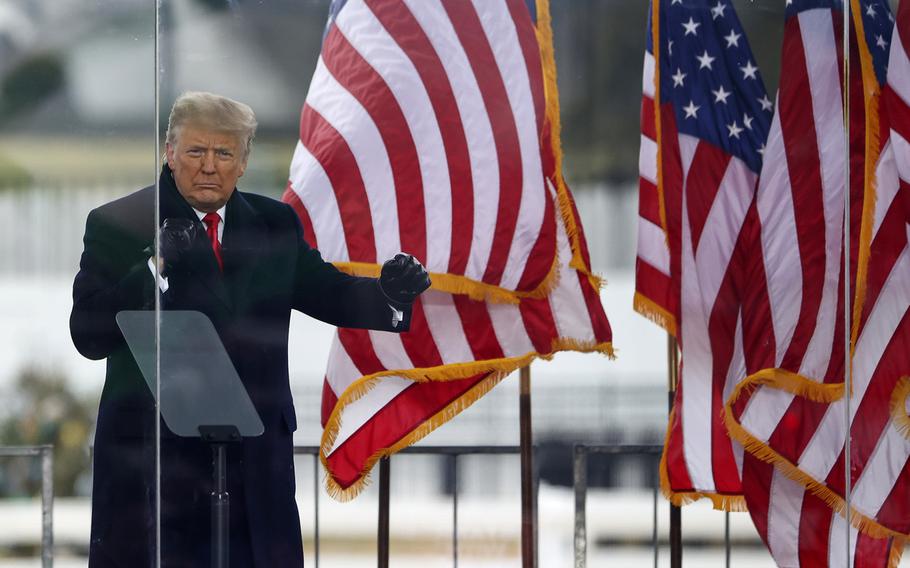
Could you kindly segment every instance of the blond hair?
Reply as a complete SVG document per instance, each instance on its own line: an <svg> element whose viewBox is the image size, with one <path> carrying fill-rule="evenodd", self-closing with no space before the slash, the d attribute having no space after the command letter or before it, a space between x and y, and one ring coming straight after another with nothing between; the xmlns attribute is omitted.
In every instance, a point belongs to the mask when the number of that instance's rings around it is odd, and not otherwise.
<svg viewBox="0 0 910 568"><path fill-rule="evenodd" d="M180 95L173 104L169 117L166 142L171 145L175 145L181 128L187 125L236 136L242 152L241 158L245 160L249 155L257 126L257 122L253 110L248 105L222 96L207 92L189 91Z"/></svg>

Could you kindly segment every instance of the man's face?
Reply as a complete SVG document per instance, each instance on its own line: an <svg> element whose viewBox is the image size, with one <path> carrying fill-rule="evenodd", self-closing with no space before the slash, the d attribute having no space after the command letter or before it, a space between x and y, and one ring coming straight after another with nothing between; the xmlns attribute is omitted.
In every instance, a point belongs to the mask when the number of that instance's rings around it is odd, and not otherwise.
<svg viewBox="0 0 910 568"><path fill-rule="evenodd" d="M237 179L243 175L246 165L237 136L187 125L180 128L175 144L167 144L167 162L172 171L179 192L193 208L205 212L216 211L227 202L236 186Z"/></svg>

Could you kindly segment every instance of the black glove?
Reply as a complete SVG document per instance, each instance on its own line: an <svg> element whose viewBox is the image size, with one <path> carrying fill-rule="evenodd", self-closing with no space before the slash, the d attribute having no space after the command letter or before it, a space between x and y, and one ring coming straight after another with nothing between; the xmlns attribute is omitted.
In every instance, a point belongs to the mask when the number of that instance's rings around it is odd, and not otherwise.
<svg viewBox="0 0 910 568"><path fill-rule="evenodd" d="M412 303L417 296L430 287L431 281L426 270L415 257L405 254L397 254L394 258L385 262L382 268L379 283L381 289L388 299L400 303Z"/></svg>
<svg viewBox="0 0 910 568"><path fill-rule="evenodd" d="M185 262L193 245L199 237L201 230L198 223L184 218L169 218L164 220L159 232L159 248L162 261L162 276L166 277L182 266Z"/></svg>

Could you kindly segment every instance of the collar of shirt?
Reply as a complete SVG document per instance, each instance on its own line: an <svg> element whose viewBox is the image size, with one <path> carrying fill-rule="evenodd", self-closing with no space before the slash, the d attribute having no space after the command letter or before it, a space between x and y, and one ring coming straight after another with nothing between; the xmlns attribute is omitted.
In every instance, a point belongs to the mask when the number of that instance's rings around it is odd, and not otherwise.
<svg viewBox="0 0 910 568"><path fill-rule="evenodd" d="M221 220L218 224L217 233L218 238L219 242L223 242L223 236L225 223L225 219L226 205L224 205L215 212L220 216ZM193 208L193 212L194 210L201 223L207 212L203 212Z"/></svg>

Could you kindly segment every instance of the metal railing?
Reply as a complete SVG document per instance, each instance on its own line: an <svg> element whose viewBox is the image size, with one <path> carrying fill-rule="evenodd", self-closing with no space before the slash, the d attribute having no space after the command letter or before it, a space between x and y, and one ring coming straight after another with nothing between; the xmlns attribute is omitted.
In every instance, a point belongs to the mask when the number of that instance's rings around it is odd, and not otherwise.
<svg viewBox="0 0 910 568"><path fill-rule="evenodd" d="M653 550L653 563L656 568L659 562L658 511L659 496L658 463L663 449L662 445L627 445L623 444L603 445L575 444L573 455L573 484L575 508L574 515L574 567L587 568L586 502L588 487L588 455L595 454L617 456L650 456L653 460L651 480L652 494L652 517L651 538ZM458 460L461 455L517 455L521 452L519 446L420 446L403 449L399 454L447 456L450 461L449 466L452 477L452 510L453 526L452 535L453 567L458 567ZM319 567L319 471L318 446L295 446L295 454L313 456L314 472L314 519L315 567ZM731 556L730 522L729 513L725 513L725 530L724 539L726 567L730 568ZM388 521L388 511L380 511L380 524ZM379 535L388 535L387 527L380 527ZM380 536L379 548L388 546ZM389 504L380 500L380 509Z"/></svg>
<svg viewBox="0 0 910 568"><path fill-rule="evenodd" d="M651 483L653 492L652 531L653 561L656 568L659 558L658 519L659 486L657 465L662 449L661 445L595 445L575 444L573 455L573 484L575 508L574 515L574 567L585 568L587 564L587 530L586 512L588 456L592 454L619 456L651 456L654 461ZM53 474L53 446L0 447L0 457L39 457L41 461L42 480L41 499L42 531L41 546L42 568L51 568L53 563L53 507L54 497ZM453 566L458 567L458 516L459 506L458 461L460 457L470 455L519 455L520 446L419 446L405 449L398 453L408 455L434 455L448 458L452 485L452 551ZM320 529L319 525L320 473L319 446L294 446L294 455L307 455L313 457L314 535L315 568L319 566ZM728 512L725 516L725 532L724 537L726 566L729 568L731 559L730 518ZM388 510L384 518L388 519Z"/></svg>
<svg viewBox="0 0 910 568"><path fill-rule="evenodd" d="M588 454L596 454L632 456L641 455L653 456L652 481L652 531L653 565L657 568L659 560L658 515L659 488L658 471L658 464L663 449L663 445L595 445L575 444L573 456L573 482L575 507L574 512L574 568L586 568L587 564L586 500L587 492ZM725 512L724 546L726 568L731 567L731 553L730 512ZM680 547L677 558L681 559L681 541L675 544L671 541L671 545Z"/></svg>
<svg viewBox="0 0 910 568"><path fill-rule="evenodd" d="M42 531L41 546L42 568L51 568L53 564L53 509L54 495L53 472L54 465L53 460L53 446L48 445L40 446L22 446L8 447L0 446L0 458L13 457L41 457L41 503Z"/></svg>
<svg viewBox="0 0 910 568"><path fill-rule="evenodd" d="M652 526L653 559L655 568L657 568L659 559L658 532L658 497L657 462L663 449L661 445L593 445L575 444L573 455L574 523L574 568L585 568L587 564L587 546L586 513L588 454L623 455L647 455L654 456L655 466L652 470L653 503Z"/></svg>
<svg viewBox="0 0 910 568"><path fill-rule="evenodd" d="M412 455L426 455L445 456L449 458L449 465L452 476L452 509L453 527L452 536L453 566L458 567L458 460L460 456L475 455L520 455L520 446L418 446L403 449L397 454ZM319 568L319 496L320 492L319 471L319 446L294 446L294 455L311 455L314 459L314 544L315 568ZM384 519L388 520L387 510ZM384 543L380 542L380 548Z"/></svg>

